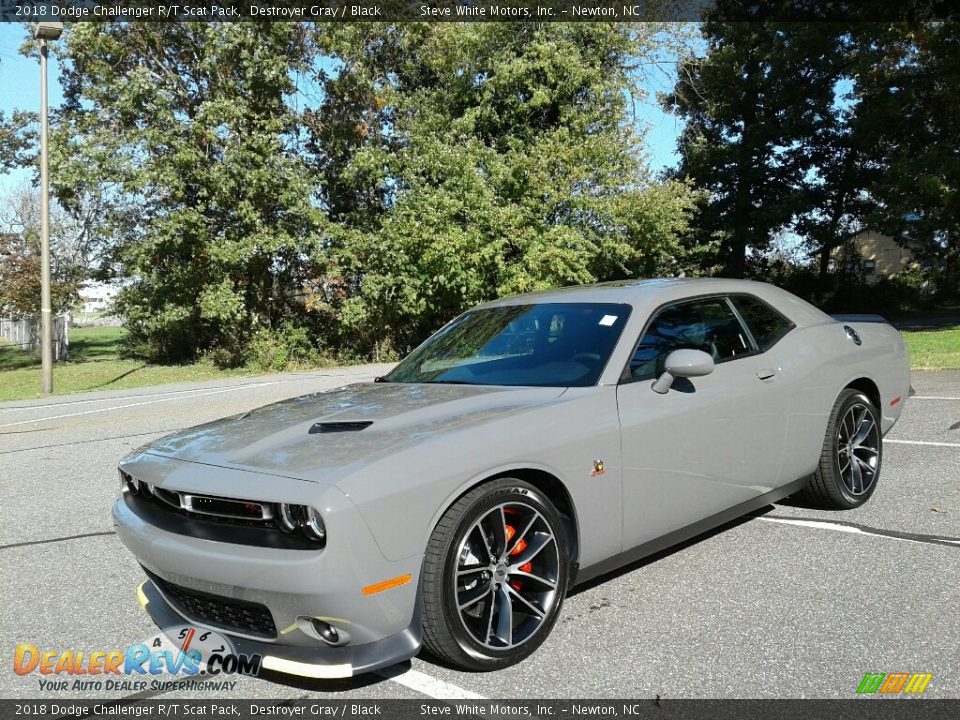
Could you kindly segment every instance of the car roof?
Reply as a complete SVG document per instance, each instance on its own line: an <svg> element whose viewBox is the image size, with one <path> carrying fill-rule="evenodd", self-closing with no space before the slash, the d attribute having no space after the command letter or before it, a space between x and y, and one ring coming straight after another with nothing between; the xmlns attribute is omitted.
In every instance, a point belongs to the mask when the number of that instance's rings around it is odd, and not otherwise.
<svg viewBox="0 0 960 720"><path fill-rule="evenodd" d="M828 321L829 317L813 306L788 292L768 283L747 280L723 278L655 278L651 279L628 279L552 289L515 295L497 299L477 306L481 308L525 304L589 302L625 303L650 309L664 303L703 295L744 293L756 296L772 305L796 323L805 325Z"/></svg>
<svg viewBox="0 0 960 720"><path fill-rule="evenodd" d="M604 282L578 286L570 286L507 296L484 304L479 307L533 303L566 302L621 302L646 299L653 294L663 294L672 297L687 290L693 295L716 293L743 292L758 284L752 281L717 278L654 278L650 279L628 279Z"/></svg>

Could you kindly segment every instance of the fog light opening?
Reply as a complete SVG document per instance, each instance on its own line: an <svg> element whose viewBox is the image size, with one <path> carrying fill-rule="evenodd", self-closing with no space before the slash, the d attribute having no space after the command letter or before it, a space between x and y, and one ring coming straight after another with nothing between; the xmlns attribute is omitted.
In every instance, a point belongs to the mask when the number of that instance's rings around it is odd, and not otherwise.
<svg viewBox="0 0 960 720"><path fill-rule="evenodd" d="M314 629L319 637L325 642L331 645L337 645L340 641L338 630L327 622L314 618L311 621Z"/></svg>

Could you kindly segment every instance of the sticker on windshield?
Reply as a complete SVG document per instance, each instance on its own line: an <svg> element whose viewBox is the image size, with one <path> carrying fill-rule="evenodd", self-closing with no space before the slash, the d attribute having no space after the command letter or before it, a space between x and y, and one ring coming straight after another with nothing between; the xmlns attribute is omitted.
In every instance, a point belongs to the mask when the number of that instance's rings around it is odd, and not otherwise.
<svg viewBox="0 0 960 720"><path fill-rule="evenodd" d="M604 315L599 322L600 325L605 326L612 326L617 320L619 316L611 315Z"/></svg>

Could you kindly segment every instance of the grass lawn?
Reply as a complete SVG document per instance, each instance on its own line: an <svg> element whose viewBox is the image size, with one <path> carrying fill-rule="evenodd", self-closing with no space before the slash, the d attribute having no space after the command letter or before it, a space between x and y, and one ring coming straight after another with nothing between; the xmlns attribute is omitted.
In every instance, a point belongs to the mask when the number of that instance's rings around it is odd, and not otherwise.
<svg viewBox="0 0 960 720"><path fill-rule="evenodd" d="M912 369L923 370L960 369L960 326L933 330L901 331L908 347Z"/></svg>
<svg viewBox="0 0 960 720"><path fill-rule="evenodd" d="M57 394L73 393L97 390L117 389L257 374L257 371L241 369L221 370L210 364L200 363L188 365L151 365L139 360L118 358L119 345L125 332L124 328L106 327L102 328L76 328L70 330L70 360L66 363L56 363L54 369L54 387ZM0 339L0 401L29 399L40 397L40 362L38 356L13 347Z"/></svg>

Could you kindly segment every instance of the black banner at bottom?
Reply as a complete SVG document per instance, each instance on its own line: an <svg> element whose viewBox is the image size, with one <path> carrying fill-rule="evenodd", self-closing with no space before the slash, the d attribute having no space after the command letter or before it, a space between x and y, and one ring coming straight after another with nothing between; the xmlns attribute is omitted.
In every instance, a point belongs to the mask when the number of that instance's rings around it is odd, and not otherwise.
<svg viewBox="0 0 960 720"><path fill-rule="evenodd" d="M348 720L376 718L395 720L418 720L424 718L511 720L515 719L544 720L603 718L619 720L763 720L783 718L801 720L901 720L954 719L960 717L960 700L861 698L846 700L535 700L331 700L322 698L315 700L161 700L0 700L0 719L23 718L78 720L85 718L175 719L262 718L272 720Z"/></svg>

